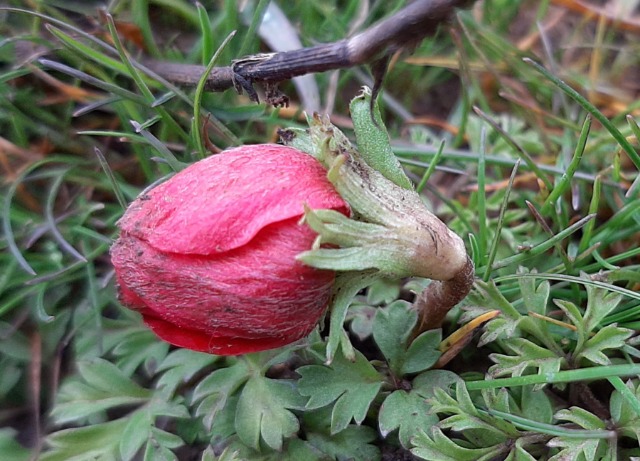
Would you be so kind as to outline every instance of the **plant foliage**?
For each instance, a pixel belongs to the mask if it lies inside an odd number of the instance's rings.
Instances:
[[[388,459],[463,460],[620,460],[640,458],[639,297],[638,87],[632,77],[640,64],[632,11],[608,19],[609,9],[574,11],[559,3],[488,0],[456,15],[451,27],[417,45],[411,56],[397,55],[386,77],[381,107],[394,153],[430,208],[464,239],[477,271],[472,294],[449,313],[443,328],[414,334],[420,321],[413,300],[430,282],[424,279],[380,279],[367,274],[343,279],[334,312],[308,338],[280,350],[225,358],[169,347],[144,327],[138,315],[119,305],[108,253],[125,206],[144,190],[219,148],[273,141],[278,127],[300,127],[298,92],[315,91],[349,138],[348,102],[367,79],[359,69],[314,75],[316,88],[281,85],[293,97],[291,108],[274,109],[231,91],[216,93],[184,88],[149,71],[146,58],[221,65],[268,46],[260,27],[276,17],[262,13],[275,5],[283,14],[275,28],[298,35],[304,45],[340,40],[398,10],[405,2],[372,2],[368,13],[357,0],[318,2],[111,2],[98,12],[96,2],[10,1],[0,9],[0,221],[0,458],[11,460],[257,460],[364,461]],[[568,21],[556,21],[559,9]]]

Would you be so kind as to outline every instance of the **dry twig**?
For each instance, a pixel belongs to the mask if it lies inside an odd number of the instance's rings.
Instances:
[[[286,104],[286,97],[277,90],[277,83],[305,74],[352,67],[357,65],[375,62],[374,66],[386,68],[386,58],[392,53],[402,48],[411,47],[427,36],[433,34],[441,23],[446,22],[457,8],[471,4],[474,0],[418,0],[411,3],[401,10],[351,38],[292,51],[247,56],[234,61],[231,66],[214,68],[207,79],[205,89],[212,91],[224,91],[232,87],[240,92],[245,91],[254,101],[258,102],[258,96],[253,86],[256,82],[264,86],[268,103],[276,105]],[[205,70],[204,66],[173,63],[162,61],[149,60],[144,62],[145,66],[164,78],[174,83],[185,86],[196,86]],[[379,87],[384,73],[376,70],[376,91]]]

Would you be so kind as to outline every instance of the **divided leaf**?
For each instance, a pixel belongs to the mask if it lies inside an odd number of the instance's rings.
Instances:
[[[622,295],[618,293],[607,290],[586,283],[587,294],[588,298],[587,305],[584,316],[584,326],[586,331],[590,332],[596,330],[600,325],[603,319],[618,306],[622,299]],[[586,274],[581,275],[590,280],[590,277]]]
[[[472,306],[465,309],[467,311],[461,321],[466,322],[496,308],[500,310],[502,314],[488,322],[477,345],[482,346],[498,339],[508,339],[520,336],[524,331],[551,350],[559,353],[561,349],[550,334],[545,321],[531,316],[527,312],[543,315],[546,315],[550,292],[550,285],[548,281],[544,280],[540,282],[535,277],[525,276],[530,272],[525,268],[520,267],[517,274],[524,275],[518,281],[526,311],[521,313],[508,301],[493,282],[476,282],[476,288],[470,298]]]
[[[82,420],[92,415],[117,406],[142,404],[152,397],[152,391],[143,388],[131,380],[118,368],[113,364],[105,360],[96,358],[91,361],[78,362],[78,374],[70,378],[62,385],[58,395],[58,400],[52,411],[51,415],[57,424],[62,424]]]
[[[380,278],[371,284],[367,290],[366,301],[370,306],[377,306],[391,303],[395,300],[397,300],[400,294],[400,283],[396,280],[384,278]]]
[[[618,389],[612,393],[610,401],[610,408],[612,419],[620,429],[624,435],[635,439],[640,442],[640,413],[636,410],[638,401],[640,401],[640,384],[635,384],[630,379],[625,385],[629,391],[628,395],[623,395]],[[631,399],[635,399],[635,402],[630,402]],[[631,404],[636,402],[636,405]]]
[[[572,439],[560,437],[556,437],[548,442],[548,446],[554,448],[562,448],[557,454],[549,458],[549,461],[554,461],[577,460],[581,459],[588,460],[609,460],[614,458],[609,457],[605,458],[602,457],[603,451],[603,441],[600,439]]]
[[[283,445],[283,439],[290,437],[299,430],[299,422],[297,418],[289,409],[302,409],[306,399],[300,396],[291,382],[280,380],[274,380],[261,376],[255,376],[247,381],[239,398],[236,410],[235,425],[238,436],[248,446],[255,449],[259,449],[261,437],[269,447],[275,450],[281,450]]]
[[[558,356],[544,347],[539,346],[526,339],[520,338],[512,338],[509,342],[505,342],[505,347],[509,349],[512,353],[511,355],[497,354],[491,354],[490,357],[496,364],[490,368],[489,373],[494,377],[507,375],[512,376],[522,376],[524,372],[531,368],[537,369],[538,374],[554,373],[560,370],[561,366],[564,362],[564,358]]]
[[[361,461],[378,461],[380,458],[380,450],[372,443],[376,441],[377,437],[376,431],[367,426],[360,426],[350,425],[339,433],[334,435],[312,432],[307,434],[308,442],[319,450],[331,459]],[[328,458],[322,457],[323,461]]]
[[[382,405],[378,416],[380,433],[384,437],[394,430],[399,429],[399,439],[403,447],[410,449],[410,439],[421,431],[426,431],[432,426],[438,423],[439,419],[436,415],[430,413],[430,405],[428,405],[424,397],[413,391],[409,392],[402,390],[397,390],[390,394],[385,400]]]
[[[238,456],[238,451],[234,450],[227,446],[220,455],[216,456],[212,447],[210,445],[202,454],[201,461],[243,461]]]
[[[373,336],[376,343],[385,357],[392,372],[398,377],[408,374],[421,372],[433,366],[437,361],[441,354],[439,347],[441,340],[441,330],[433,330],[422,333],[407,348],[407,345],[417,321],[417,313],[407,301],[399,300],[383,308],[378,308],[373,326]]]
[[[352,334],[358,337],[359,340],[363,341],[367,338],[372,335],[374,321],[378,308],[364,304],[355,302],[350,305],[346,319],[349,323],[349,328]]]
[[[410,336],[417,321],[417,313],[407,301],[399,300],[383,308],[379,308],[376,313],[373,326],[373,336],[376,343],[388,362],[390,368],[397,376],[401,375],[401,370],[405,353],[406,344]]]
[[[594,430],[605,429],[605,422],[603,421],[597,416],[581,407],[574,406],[567,409],[560,410],[555,414],[555,418],[559,420],[569,421],[585,429]]]
[[[335,402],[331,416],[331,433],[335,434],[345,429],[352,419],[358,424],[362,423],[373,400],[377,395],[382,384],[383,378],[359,351],[355,351],[355,361],[349,362],[339,351],[330,366],[312,365],[300,367],[297,371],[301,377],[298,383],[300,394],[310,397],[306,405],[307,409],[319,408]]]
[[[532,436],[533,432],[521,432],[508,416],[535,423],[550,424],[552,416],[552,406],[550,400],[543,391],[535,391],[532,385],[517,390],[497,389],[486,389],[472,399],[463,381],[457,380],[455,390],[434,389],[433,397],[427,401],[432,407],[432,411],[446,416],[429,431],[422,430],[411,440],[414,446],[413,453],[423,459],[436,461],[445,460],[482,460],[487,461],[498,459],[530,461],[534,459],[529,452],[539,453],[549,437]],[[540,409],[531,409],[535,405],[539,405]],[[520,399],[520,409],[516,403]]]
[[[166,356],[166,357],[157,369],[158,372],[164,372],[156,384],[156,388],[164,388],[170,394],[174,393],[177,387],[186,382],[203,369],[210,366],[218,360],[217,356],[185,349],[176,349]]]
[[[307,441],[296,438],[292,438],[285,441],[281,451],[269,451],[265,450],[262,452],[251,448],[241,442],[237,436],[232,438],[227,442],[225,450],[220,458],[210,458],[201,461],[296,461],[304,460],[305,461],[329,461],[329,458],[325,455],[313,445]],[[227,457],[223,457],[226,451],[229,453]]]
[[[148,372],[152,372],[155,364],[162,362],[165,358],[169,349],[169,344],[163,341],[159,341],[156,335],[144,327],[140,326],[125,329],[125,335],[108,335],[105,339],[107,348],[110,342],[115,342],[112,352],[117,358],[115,362],[116,366],[123,371],[126,376],[131,376],[140,365],[144,365]]]
[[[467,299],[472,307],[465,308],[466,312],[461,318],[461,322],[465,323],[476,317],[492,310],[498,309],[501,311],[501,315],[488,322],[484,327],[484,331],[478,343],[479,347],[494,341],[497,339],[508,338],[515,336],[519,323],[524,318],[502,294],[493,282],[485,282],[477,280],[473,289]]]
[[[39,457],[40,461],[66,461],[96,459],[110,459],[114,460],[119,458],[118,451],[119,443],[127,424],[127,419],[122,418],[104,423],[76,428],[66,429],[52,433],[46,438],[50,449]]]
[[[531,277],[524,277],[519,279],[519,285],[522,295],[522,299],[528,312],[534,312],[541,315],[545,315],[547,311],[547,304],[549,300],[550,292],[550,284],[548,280],[543,280],[538,284],[537,278]],[[528,270],[522,267],[518,268],[518,274],[527,274]]]
[[[334,286],[334,296],[331,302],[330,330],[326,350],[327,363],[331,363],[339,348],[346,357],[353,360],[353,348],[343,327],[346,317],[348,308],[351,303],[358,292],[378,279],[378,275],[363,273],[346,273],[336,278]]]
[[[610,292],[602,288],[593,286],[587,283],[587,306],[584,315],[574,303],[564,300],[554,300],[555,304],[561,309],[576,328],[577,340],[572,354],[577,364],[583,358],[600,365],[607,365],[611,364],[610,358],[602,351],[610,349],[619,349],[623,347],[627,339],[632,336],[633,331],[628,329],[610,325],[600,328],[600,324],[605,317],[618,306],[622,298],[620,294]],[[590,280],[587,274],[581,276]]]
[[[544,389],[538,389],[534,386],[527,386],[522,388],[520,403],[520,411],[521,415],[526,417],[531,420],[540,422],[544,424],[552,424],[553,420],[553,406],[550,399],[545,393]]]
[[[625,344],[626,340],[632,336],[633,331],[629,329],[617,327],[613,325],[608,325],[601,329],[594,335],[588,339],[581,350],[577,352],[575,359],[584,358],[596,364],[603,365],[611,365],[611,359],[601,351],[611,349],[621,349]]]
[[[119,443],[119,453],[123,460],[133,459],[141,447],[146,443],[145,451],[154,450],[162,450],[167,451],[184,445],[184,441],[179,436],[156,427],[155,422],[158,417],[189,418],[189,413],[183,405],[170,401],[165,401],[161,399],[154,399],[148,404],[126,417],[127,422]]]
[[[368,426],[348,425],[342,432],[335,434],[331,434],[330,420],[332,408],[324,407],[314,410],[308,410],[304,412],[302,419],[303,430],[309,443],[315,447],[319,452],[323,454],[322,461],[326,461],[330,459],[362,461],[379,461],[381,452],[375,444],[378,438],[376,431]]]
[[[211,429],[218,414],[227,404],[229,399],[246,380],[249,379],[250,373],[244,361],[238,361],[231,366],[219,369],[215,371],[202,380],[195,389],[192,398],[192,402],[201,401],[196,411],[196,416],[202,416],[205,427]]]
[[[496,455],[495,447],[469,448],[457,444],[443,433],[439,427],[435,426],[427,433],[424,431],[419,431],[418,435],[412,439],[414,447],[410,452],[418,457],[427,461],[487,461],[491,459]]]

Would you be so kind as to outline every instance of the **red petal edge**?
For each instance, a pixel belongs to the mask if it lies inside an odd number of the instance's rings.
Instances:
[[[248,242],[265,226],[295,217],[302,217],[305,204],[314,209],[334,209],[349,215],[349,208],[326,177],[326,170],[316,159],[293,148],[277,145],[264,144],[244,146],[228,150],[195,163],[134,201],[118,224],[122,230],[147,242],[160,251],[172,253],[210,255],[240,247]]]
[[[145,321],[159,337],[172,344],[194,350],[222,355],[235,355],[280,347],[306,336],[315,326],[326,308],[334,276],[333,272],[316,270],[295,261],[295,255],[311,246],[316,234],[305,225],[299,225],[296,220],[289,220],[266,227],[246,246],[220,255],[210,256],[195,256],[163,253],[137,238],[123,232],[111,250],[112,262],[116,270],[121,302],[131,308],[140,311]]]

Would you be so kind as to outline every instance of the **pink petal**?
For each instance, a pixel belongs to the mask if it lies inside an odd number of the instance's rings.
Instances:
[[[314,209],[336,209],[348,214],[348,207],[327,179],[324,167],[314,158],[295,149],[277,145],[252,145],[229,150],[195,163],[134,201],[119,223],[123,231],[144,240],[160,251],[185,254],[208,255],[223,252],[246,245],[264,226],[303,215],[304,203]]]
[[[242,247],[217,255],[206,256],[165,253],[124,231],[112,248],[112,259],[120,285],[127,288],[121,290],[122,301],[130,300],[130,307],[140,310],[146,322],[160,337],[173,344],[202,351],[220,354],[239,354],[278,347],[295,341],[307,335],[316,325],[327,306],[334,277],[333,272],[316,270],[295,261],[295,256],[310,247],[316,235],[307,225],[298,225],[298,217],[267,226]]]

